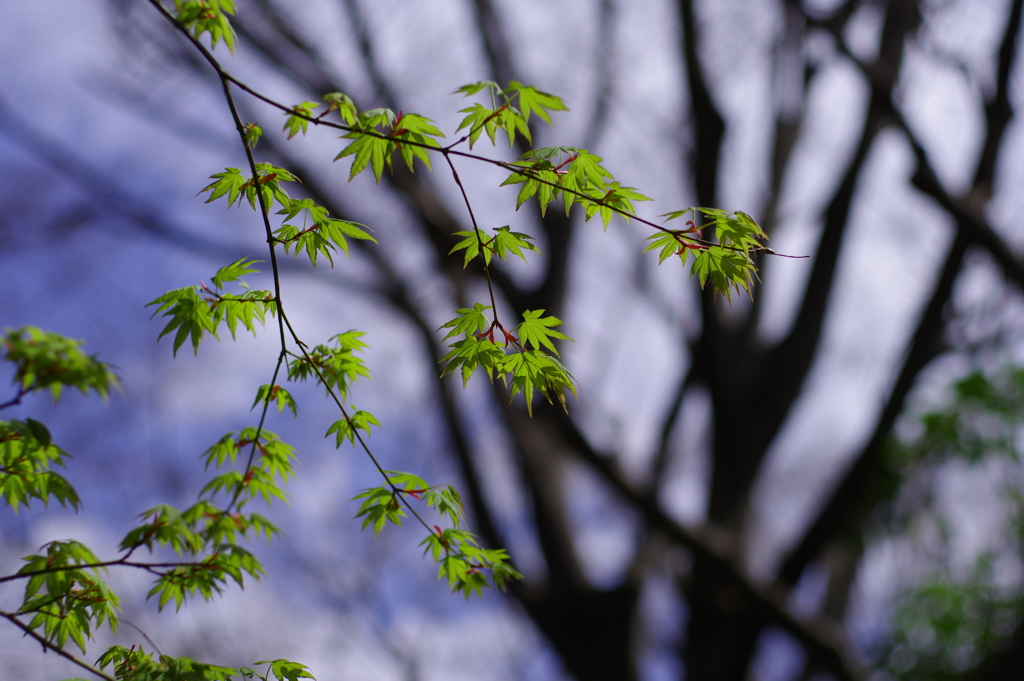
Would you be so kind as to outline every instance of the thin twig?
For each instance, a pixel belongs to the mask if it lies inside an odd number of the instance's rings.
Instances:
[[[441,152],[452,172],[453,178],[461,193],[468,212],[477,242],[492,308],[492,318],[494,323],[504,330],[498,320],[497,308],[488,261],[487,254],[469,198],[458,174],[450,158],[451,149],[447,149]]]
[[[143,630],[132,622],[123,618],[121,621],[127,623],[139,632],[147,642],[149,642],[156,652],[162,657],[164,656],[163,652],[160,649],[144,630]]]
[[[52,643],[25,624],[20,621],[15,615],[6,612],[0,611],[0,616],[10,621],[16,626],[26,633],[25,635],[37,641],[46,650],[53,651],[58,655],[87,671],[106,681],[116,681],[116,679],[104,673],[98,669],[86,663]]]
[[[355,132],[366,136],[446,154],[452,154],[492,165],[527,177],[563,192],[572,194],[581,200],[601,205],[629,220],[635,220],[660,232],[673,234],[677,239],[705,246],[747,253],[747,249],[721,244],[681,234],[678,230],[669,229],[580,191],[571,189],[544,179],[535,174],[532,169],[515,166],[509,163],[467,152],[457,151],[451,148],[463,140],[444,148],[428,143],[394,137],[359,127],[331,122],[277,102],[249,86],[226,71],[205,47],[182,26],[155,0],[148,0],[195,45],[215,70],[223,82],[233,84],[257,99],[284,112],[313,124],[346,132]],[[781,254],[763,245],[749,252],[781,257],[801,259],[810,257]]]

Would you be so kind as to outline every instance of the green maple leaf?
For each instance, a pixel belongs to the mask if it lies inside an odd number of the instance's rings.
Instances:
[[[289,114],[285,124],[283,130],[288,132],[287,138],[291,139],[297,134],[301,132],[304,136],[307,131],[310,118],[314,118],[314,110],[320,103],[307,101],[296,105],[291,110],[295,113]]]
[[[369,165],[372,169],[376,182],[380,183],[385,163],[389,168],[391,164],[390,155],[394,148],[394,142],[376,137],[370,136],[360,132],[353,132],[342,137],[355,140],[333,159],[336,161],[351,155],[355,155],[351,166],[349,178],[350,182],[364,170]]]
[[[512,80],[505,92],[515,92],[518,96],[518,107],[524,119],[528,123],[532,112],[536,114],[550,125],[553,125],[548,111],[568,111],[568,107],[559,97],[539,90],[530,86],[525,86],[518,82]]]
[[[623,187],[617,182],[611,182],[606,192],[599,200],[587,202],[585,208],[586,220],[590,220],[595,214],[599,214],[606,230],[614,214],[620,214],[628,224],[630,215],[636,214],[632,201],[648,201],[653,200],[631,187]]]
[[[211,192],[205,203],[210,203],[227,194],[230,208],[236,201],[241,201],[241,193],[248,180],[241,174],[241,170],[237,168],[228,168],[223,172],[209,176],[216,181],[202,189],[200,193]]]
[[[452,375],[460,368],[464,387],[477,368],[482,367],[487,373],[489,378],[492,378],[495,365],[505,356],[501,348],[489,339],[472,335],[447,346],[451,349],[441,361],[442,367],[441,376]]]
[[[404,114],[400,112],[395,122],[391,135],[396,140],[409,140],[418,144],[413,145],[396,142],[397,149],[410,171],[413,171],[413,159],[418,158],[431,170],[429,151],[421,145],[427,145],[434,148],[440,148],[440,144],[433,138],[438,137],[444,137],[443,133],[435,126],[433,121],[420,115],[412,113]]]
[[[562,324],[561,320],[555,317],[543,317],[544,309],[532,311],[528,310],[523,313],[523,322],[516,328],[520,341],[525,348],[528,344],[537,350],[547,349],[557,357],[558,353],[551,339],[573,340],[552,328]]]
[[[345,124],[350,126],[355,125],[359,115],[359,112],[353,100],[348,95],[338,92],[326,94],[321,101],[328,107],[325,114],[334,111],[338,111],[339,115]]]
[[[448,328],[452,329],[443,340],[462,334],[472,336],[484,331],[490,327],[490,322],[485,312],[491,309],[490,305],[485,307],[482,303],[476,303],[473,308],[463,308],[456,311],[459,316],[444,324],[441,329]]]
[[[526,257],[523,251],[527,250],[539,253],[539,249],[531,241],[533,237],[524,233],[512,232],[508,226],[503,226],[495,230],[495,235],[488,246],[502,261],[506,260],[509,252],[526,261]]]

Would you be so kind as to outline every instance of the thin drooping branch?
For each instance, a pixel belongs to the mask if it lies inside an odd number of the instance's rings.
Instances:
[[[344,420],[350,424],[353,443],[360,447],[384,480],[391,493],[427,531],[433,537],[434,529],[411,504],[403,490],[399,489],[355,425],[349,412],[341,400],[337,390],[327,381],[321,369],[309,354],[307,344],[302,341],[286,316],[281,296],[280,277],[276,251],[276,242],[270,222],[268,198],[262,191],[255,191],[266,236],[274,285],[274,300],[280,335],[280,354],[274,373],[276,377],[285,355],[291,354],[288,349],[285,328],[304,359],[339,410]],[[194,36],[157,0],[149,0],[150,4],[200,53],[205,61],[215,72],[220,80],[227,105],[246,155],[253,184],[257,185],[260,178],[251,145],[248,141],[246,131],[233,96],[232,87],[237,86],[247,92],[253,93],[252,89],[240,84],[227,73],[206,47]],[[246,480],[254,462],[254,458],[262,427],[271,399],[268,391],[249,457],[243,476]],[[445,555],[450,554],[451,548],[445,544]],[[256,95],[265,102],[267,97]]]

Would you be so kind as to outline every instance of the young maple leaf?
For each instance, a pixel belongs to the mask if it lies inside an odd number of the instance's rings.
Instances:
[[[552,328],[562,324],[561,320],[555,317],[543,317],[544,309],[532,311],[526,310],[523,315],[524,320],[517,328],[520,341],[525,346],[529,344],[536,350],[547,349],[558,357],[558,353],[551,339],[573,340]]]

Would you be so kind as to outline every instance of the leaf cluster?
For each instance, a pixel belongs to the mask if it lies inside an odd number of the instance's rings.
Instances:
[[[252,406],[252,410],[258,405],[262,403],[268,403],[273,400],[276,404],[278,413],[281,413],[286,407],[292,412],[294,416],[298,417],[298,409],[297,404],[289,391],[277,384],[273,385],[265,384],[258,389],[256,397]]]
[[[340,447],[346,440],[351,444],[355,445],[359,436],[357,431],[363,431],[368,438],[371,434],[371,426],[382,426],[373,414],[362,410],[357,410],[334,422],[326,432],[325,437],[335,433],[336,439],[336,447]]]
[[[173,600],[176,611],[187,599],[198,595],[208,601],[221,592],[229,580],[243,587],[245,574],[259,580],[264,573],[263,567],[253,554],[235,542],[252,534],[263,534],[269,538],[280,533],[278,528],[258,514],[231,513],[217,507],[207,500],[202,500],[184,511],[165,505],[154,507],[140,516],[146,521],[129,532],[121,542],[120,549],[130,553],[143,546],[152,553],[156,547],[170,548],[179,557],[179,561],[147,568],[157,577],[147,597],[156,596],[160,609]]]
[[[353,140],[335,157],[334,161],[353,156],[349,177],[350,182],[368,167],[372,169],[376,182],[380,182],[384,167],[392,168],[393,153],[397,151],[409,170],[414,171],[414,159],[418,159],[430,169],[429,149],[441,149],[436,139],[445,137],[432,120],[418,114],[399,111],[397,115],[390,109],[380,108],[356,113],[349,99],[350,113],[355,115],[350,125],[353,129],[340,138]]]
[[[267,429],[246,428],[239,432],[227,433],[203,454],[206,467],[221,468],[239,463],[239,452],[249,451],[243,471],[228,470],[215,476],[201,491],[199,501],[183,511],[168,505],[155,506],[141,514],[142,523],[128,532],[118,548],[131,554],[142,547],[153,553],[158,548],[169,549],[188,562],[176,562],[162,569],[149,569],[158,576],[148,596],[156,596],[160,609],[173,600],[177,609],[189,598],[197,595],[208,601],[230,581],[243,587],[246,574],[258,580],[265,573],[262,565],[248,550],[239,545],[240,540],[263,536],[268,541],[281,534],[280,529],[261,514],[242,512],[249,501],[260,497],[269,505],[276,499],[288,501],[282,486],[294,475],[295,450]],[[216,506],[214,499],[221,493],[230,500],[226,507]]]
[[[355,329],[331,337],[328,344],[319,344],[300,355],[293,355],[288,364],[288,378],[292,381],[305,381],[312,378],[325,387],[328,394],[335,390],[342,400],[346,400],[350,386],[364,377],[370,378],[371,374],[364,361],[357,353],[369,346],[360,339],[366,334]]]
[[[236,13],[235,0],[175,0],[176,20],[197,39],[201,38],[205,33],[210,35],[211,47],[215,47],[222,39],[229,50],[233,52],[237,43],[237,37],[227,16]]]
[[[248,449],[253,460],[244,472],[230,470],[213,478],[203,489],[200,494],[212,497],[222,491],[236,501],[240,509],[248,501],[260,497],[270,506],[272,499],[288,500],[281,486],[294,476],[295,449],[284,442],[274,433],[264,428],[259,429],[248,427],[239,432],[232,432],[225,435],[202,455],[206,469],[212,465],[219,469],[227,463],[235,464],[239,453]]]
[[[245,176],[240,169],[231,167],[209,177],[215,181],[202,189],[199,194],[210,192],[210,194],[205,203],[210,203],[222,197],[228,197],[228,208],[236,204],[240,206],[243,199],[255,210],[262,194],[262,200],[268,208],[276,202],[284,208],[290,207],[291,199],[280,182],[297,182],[298,178],[285,169],[261,162],[255,165],[257,172],[255,178]]]
[[[458,492],[452,485],[429,486],[420,476],[398,471],[385,471],[386,484],[364,490],[353,499],[363,501],[356,516],[363,518],[362,529],[372,526],[375,535],[380,533],[387,523],[401,526],[401,519],[406,517],[405,506],[410,498],[423,502],[448,521],[453,526],[444,530],[435,525],[433,529],[421,543],[438,566],[438,578],[446,580],[454,593],[461,593],[468,599],[473,592],[482,597],[482,589],[492,587],[504,591],[509,581],[522,578],[509,563],[505,550],[481,548],[475,534],[462,527],[466,524],[465,510]]]
[[[21,505],[28,506],[30,499],[38,499],[46,505],[51,498],[57,501],[65,508],[69,505],[78,510],[80,502],[77,492],[64,477],[50,469],[51,465],[65,467],[65,459],[71,458],[67,453],[52,443],[49,431],[43,424],[33,419],[29,418],[23,421],[0,421],[0,491],[5,503],[17,513]]]
[[[248,290],[240,294],[230,294],[223,291],[225,283],[234,282],[243,289],[249,288],[242,277],[258,270],[251,266],[259,262],[243,258],[220,269],[211,279],[214,289],[210,289],[203,283],[170,291],[150,302],[147,306],[159,306],[152,316],[160,315],[170,318],[160,334],[159,339],[175,330],[173,354],[189,339],[196,355],[204,335],[209,334],[219,339],[218,331],[221,324],[225,323],[234,339],[239,324],[255,335],[255,323],[264,324],[266,315],[276,313],[276,302],[270,291]]]
[[[509,582],[523,578],[508,562],[508,553],[503,549],[487,549],[479,546],[476,535],[466,530],[455,528],[437,529],[437,533],[430,533],[420,544],[425,546],[424,553],[429,552],[438,566],[438,579],[446,580],[453,593],[462,593],[467,600],[474,593],[482,598],[482,589],[492,587],[499,591],[505,591]]]
[[[112,667],[117,679],[125,681],[228,681],[246,679],[258,679],[262,681],[295,681],[314,678],[305,665],[283,659],[257,661],[254,665],[268,665],[266,672],[262,673],[249,667],[227,667],[200,662],[187,657],[174,658],[163,654],[155,660],[152,653],[147,652],[140,646],[127,647],[116,645],[106,650],[97,661],[96,666],[101,670]]]
[[[730,300],[732,291],[744,291],[750,296],[753,280],[757,277],[753,254],[765,250],[761,242],[768,237],[752,217],[740,211],[730,212],[714,208],[689,208],[664,215],[669,221],[689,216],[687,230],[665,230],[649,236],[644,252],[658,251],[660,264],[675,255],[684,266],[692,256],[691,278],[696,277],[703,289],[710,280],[714,290]],[[711,220],[699,226],[695,223],[705,215]],[[703,230],[711,230],[706,236]]]
[[[450,330],[443,340],[447,340],[461,334],[462,338],[448,345],[451,349],[441,360],[441,376],[452,375],[459,370],[464,387],[477,369],[483,369],[491,381],[495,375],[500,376],[510,388],[510,400],[522,392],[530,414],[535,391],[539,391],[549,403],[557,402],[566,409],[565,392],[577,395],[573,377],[557,358],[558,353],[553,340],[573,340],[553,328],[563,323],[559,318],[544,315],[545,310],[525,311],[522,322],[510,332],[495,320],[488,319],[487,312],[491,307],[478,303],[472,308],[463,308],[456,311],[457,317],[441,326]],[[503,346],[494,340],[496,329],[503,334]]]
[[[509,226],[495,228],[493,236],[488,236],[483,230],[465,231],[456,232],[455,236],[464,237],[450,250],[449,255],[464,251],[464,268],[483,251],[484,262],[489,265],[493,256],[497,256],[502,261],[507,261],[507,256],[511,254],[521,258],[525,263],[526,259],[524,251],[533,251],[539,254],[539,249],[532,242],[533,237],[527,234],[511,231]]]
[[[259,581],[264,573],[261,563],[247,550],[232,543],[213,547],[213,552],[195,564],[179,565],[163,571],[146,597],[158,596],[158,604],[160,609],[173,600],[177,611],[187,598],[193,598],[198,594],[206,601],[210,601],[216,595],[220,595],[228,580],[235,582],[239,587],[244,587],[244,575],[248,574]]]
[[[547,147],[530,150],[521,155],[518,160],[504,166],[514,171],[500,184],[504,186],[521,184],[516,206],[517,210],[531,198],[536,198],[542,215],[546,214],[549,203],[560,198],[568,216],[574,203],[583,206],[586,222],[598,215],[606,229],[614,215],[618,214],[628,221],[635,214],[634,201],[647,201],[652,200],[634,188],[621,185],[601,163],[602,158],[584,149],[569,147]]]
[[[32,616],[28,626],[32,629],[42,628],[45,637],[62,648],[70,638],[84,653],[86,648],[85,640],[92,637],[93,627],[101,626],[105,621],[115,632],[118,624],[117,612],[120,599],[99,576],[100,568],[95,567],[100,561],[92,551],[75,540],[49,542],[43,548],[43,553],[24,557],[25,564],[16,574],[28,576],[23,601],[16,614]]]
[[[76,388],[85,394],[92,390],[106,400],[112,388],[119,388],[118,379],[109,365],[99,361],[95,356],[88,355],[80,349],[84,342],[41,330],[35,327],[28,326],[15,330],[5,329],[3,340],[4,360],[15,364],[14,382],[22,395],[48,389],[56,402],[66,387]]]
[[[456,131],[468,129],[468,138],[471,149],[482,133],[486,133],[492,144],[496,146],[496,134],[499,129],[505,132],[510,148],[514,145],[517,133],[529,143],[533,143],[529,123],[531,115],[535,114],[551,126],[550,111],[568,111],[568,107],[559,97],[512,80],[504,90],[494,81],[480,81],[459,87],[455,92],[468,97],[486,90],[489,97],[490,107],[478,102],[458,112],[466,114]]]
[[[304,251],[315,267],[318,254],[322,254],[334,266],[332,252],[340,250],[349,256],[349,248],[346,237],[377,242],[362,224],[330,217],[326,209],[316,204],[310,199],[291,200],[288,207],[280,209],[278,213],[286,216],[282,226],[274,232],[275,239],[282,244],[287,255],[293,249],[296,257]],[[303,215],[303,222],[301,226],[290,223],[299,215]]]
[[[349,247],[346,237],[361,240],[375,241],[364,225],[330,217],[327,209],[308,198],[294,200],[282,186],[281,182],[295,182],[299,180],[288,171],[268,163],[256,163],[257,179],[246,177],[239,168],[228,168],[211,176],[215,181],[204,188],[200,193],[209,192],[207,203],[227,196],[229,207],[242,204],[245,199],[255,211],[262,195],[262,202],[269,209],[276,204],[279,208],[276,214],[285,216],[280,227],[273,232],[274,241],[283,245],[287,255],[293,252],[295,256],[305,252],[314,267],[319,254],[325,256],[333,266],[333,253],[339,250],[349,255]],[[247,127],[247,143],[254,145],[262,131],[254,123]],[[289,119],[304,131],[302,124],[309,123],[305,117],[293,116]],[[302,215],[302,225],[295,225],[293,221]],[[300,106],[316,104],[307,102]]]

